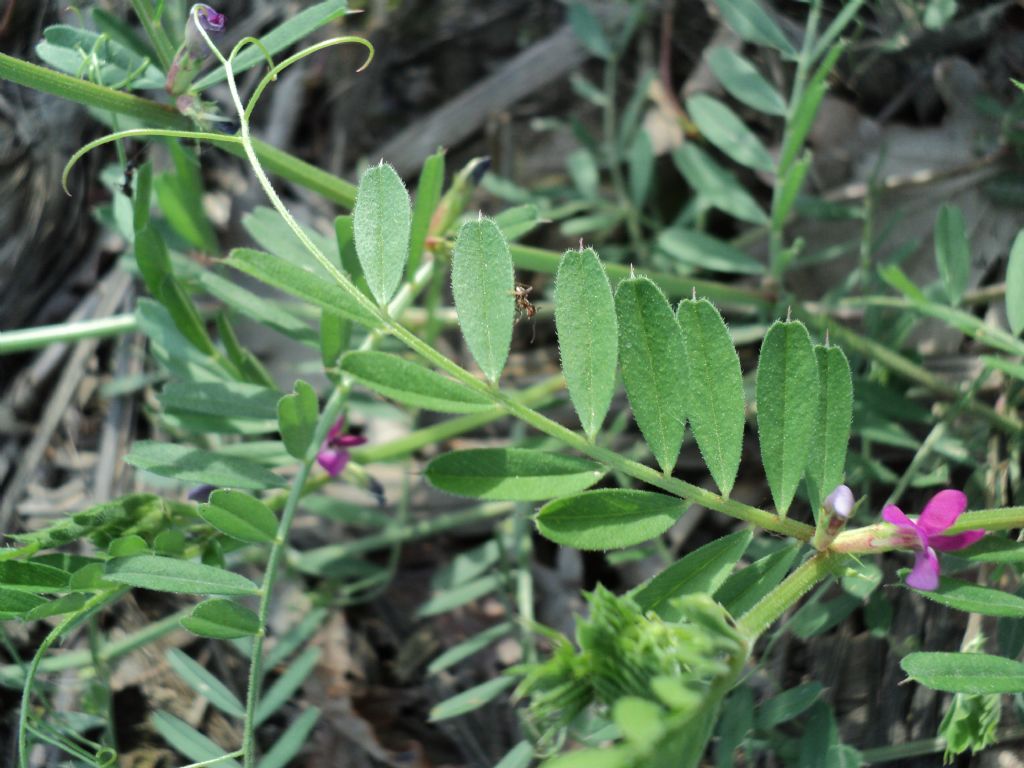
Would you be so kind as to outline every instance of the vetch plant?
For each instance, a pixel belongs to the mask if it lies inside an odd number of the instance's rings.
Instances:
[[[252,140],[250,118],[265,90],[284,69],[317,51],[363,38],[333,37],[276,63],[272,58],[286,43],[344,12],[344,3],[320,2],[260,40],[245,39],[224,56],[213,42],[225,19],[208,5],[193,6],[179,56],[167,60],[169,90],[191,98],[212,82],[225,81],[240,124],[237,136],[193,130],[180,114],[99,86],[0,58],[0,74],[43,88],[56,81],[74,99],[152,121],[155,127],[121,130],[84,146],[67,164],[65,178],[85,152],[129,137],[167,140],[175,171],[157,175],[149,162],[138,169],[132,197],[116,197],[117,218],[149,295],[135,311],[156,363],[165,374],[153,420],[173,441],[136,441],[125,460],[139,469],[209,492],[193,499],[134,493],[12,538],[18,545],[0,553],[0,617],[31,621],[58,616],[27,665],[2,667],[2,680],[21,689],[17,759],[27,767],[32,744],[49,742],[88,765],[110,764],[115,745],[89,742],[50,724],[39,679],[55,645],[136,588],[202,598],[142,637],[82,658],[80,665],[101,672],[120,654],[180,625],[202,639],[246,641],[235,647],[248,672],[242,697],[180,651],[167,656],[174,671],[239,726],[240,742],[227,751],[168,712],[153,716],[153,727],[196,765],[284,766],[301,751],[320,711],[305,707],[270,744],[262,727],[313,673],[320,651],[304,646],[328,609],[371,598],[391,582],[401,543],[467,524],[496,520],[492,536],[439,573],[421,619],[493,594],[515,609],[508,619],[444,651],[429,667],[434,675],[505,637],[516,636],[524,662],[434,706],[434,721],[464,715],[505,694],[522,703],[522,736],[500,764],[528,766],[536,754],[550,766],[697,766],[712,743],[720,765],[744,744],[752,756],[792,737],[783,725],[809,712],[799,751],[823,733],[825,754],[860,760],[838,737],[834,714],[813,682],[756,701],[744,674],[770,657],[782,631],[808,640],[839,612],[821,602],[835,581],[850,611],[881,594],[868,557],[890,550],[913,550],[916,560],[907,584],[946,607],[1017,622],[1024,617],[1024,600],[1008,590],[939,575],[938,552],[955,550],[968,563],[990,563],[1015,582],[1023,547],[1000,532],[1024,527],[1024,507],[1003,505],[969,512],[964,492],[942,490],[914,521],[889,503],[880,523],[867,517],[878,461],[848,449],[866,409],[912,410],[908,394],[892,409],[871,377],[879,366],[948,400],[935,429],[954,430],[959,411],[988,422],[1020,450],[1019,386],[995,410],[977,395],[945,385],[915,363],[787,294],[782,279],[799,248],[783,236],[811,158],[802,146],[843,45],[835,41],[860,4],[853,3],[819,36],[820,4],[813,2],[802,52],[752,0],[720,1],[724,17],[749,42],[768,47],[797,66],[791,100],[742,90],[753,66],[736,54],[718,54],[716,72],[757,108],[786,117],[769,216],[723,179],[706,150],[687,143],[674,159],[687,179],[718,178],[699,193],[699,209],[730,209],[769,227],[771,295],[724,283],[605,264],[595,247],[554,254],[518,245],[520,214],[489,217],[464,209],[482,163],[471,163],[444,192],[444,154],[435,154],[424,164],[414,203],[396,171],[384,162],[369,166],[357,188]],[[434,488],[481,502],[468,510],[408,523],[408,481],[395,511],[366,536],[299,552],[289,538],[295,518],[332,476],[378,461],[401,459],[508,416],[533,439],[436,455],[422,472]],[[662,536],[697,505],[731,519],[736,527],[677,558],[669,552],[656,573],[618,596],[600,584],[585,595],[589,614],[576,619],[574,641],[534,618],[531,529],[560,546],[602,552],[663,545]],[[177,141],[204,141],[242,153],[272,207],[247,220],[262,250],[238,248],[211,269],[179,260],[167,231],[194,247],[217,251],[197,200],[202,190],[193,155]],[[515,338],[517,269],[551,272],[561,373],[524,390],[511,386],[505,371]],[[909,653],[899,662],[910,677],[936,690],[977,697],[1024,691],[1024,667],[1012,653]],[[285,394],[233,331],[234,312],[255,320],[290,343],[315,349],[329,386],[321,393],[301,379]],[[405,409],[449,416],[385,445],[343,433],[358,386]],[[278,636],[268,624],[274,589],[287,567],[320,581],[329,597],[288,633]],[[336,219],[333,239],[314,234],[298,224],[271,181],[271,172],[325,194],[353,211]],[[972,315],[918,297],[908,302],[995,345],[992,366],[1011,371],[1022,344],[1006,330],[979,329]],[[458,327],[474,368],[463,367],[431,342],[449,283]],[[299,300],[318,321],[315,331],[287,305],[269,301],[235,283],[239,271]],[[746,337],[705,294],[757,314],[761,327]],[[250,57],[269,68],[244,104],[235,78]],[[956,710],[984,723],[986,744],[993,728],[992,700],[961,700]],[[698,98],[687,106],[706,133],[726,112]],[[564,388],[576,417],[567,425],[543,411]],[[764,489],[765,508],[740,500],[741,469]],[[770,173],[773,164],[748,143],[734,159]],[[631,242],[642,252],[644,221],[635,208],[626,214]],[[225,306],[209,323],[193,297],[202,291]],[[619,374],[637,433],[614,408]],[[157,51],[167,51],[151,12],[141,11]],[[594,36],[590,45],[609,61],[621,50]],[[195,80],[207,50],[221,68]],[[377,549],[390,551],[383,566],[359,558]],[[911,462],[919,466],[935,458],[922,442]],[[410,320],[413,306],[429,314],[422,330]],[[894,499],[912,483],[893,476]],[[760,461],[744,447],[756,432]],[[689,230],[682,240],[711,248]],[[683,451],[700,469],[681,469]]]

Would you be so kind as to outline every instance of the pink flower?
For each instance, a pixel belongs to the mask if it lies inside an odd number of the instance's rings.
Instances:
[[[907,534],[907,545],[916,550],[914,567],[905,582],[910,586],[921,590],[932,591],[938,587],[940,569],[936,551],[953,551],[967,547],[984,536],[985,530],[971,530],[948,536],[940,535],[950,527],[967,507],[967,498],[962,492],[954,490],[943,490],[933,496],[917,519],[911,520],[897,506],[889,505],[883,511],[882,518]]]
[[[332,426],[317,455],[317,461],[333,478],[343,471],[349,460],[349,453],[348,448],[364,444],[367,440],[361,436],[351,435],[343,435],[342,431],[344,427],[344,416]]]

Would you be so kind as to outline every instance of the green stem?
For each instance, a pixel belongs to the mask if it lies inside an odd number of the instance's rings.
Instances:
[[[127,592],[129,588],[123,588],[98,593],[85,602],[78,611],[67,616],[49,632],[37,648],[24,679],[18,723],[17,735],[19,768],[28,768],[28,719],[31,706],[31,693],[42,659],[51,646],[72,626],[110,602],[114,602]]]
[[[162,25],[153,15],[149,0],[131,0],[133,7],[155,50],[161,67],[164,72],[169,70],[175,54],[175,49]]]
[[[816,584],[833,573],[836,564],[842,559],[843,555],[827,551],[815,555],[806,561],[741,617],[737,622],[739,630],[749,637],[751,643]]]
[[[137,320],[134,314],[122,314],[103,318],[0,332],[0,355],[11,354],[39,348],[54,343],[73,341],[88,338],[105,338],[133,331],[137,328]]]

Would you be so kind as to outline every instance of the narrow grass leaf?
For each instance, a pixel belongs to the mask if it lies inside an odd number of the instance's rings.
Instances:
[[[312,706],[304,710],[275,741],[273,745],[257,763],[257,768],[286,768],[307,744],[309,735],[319,719],[321,711],[318,707]]]
[[[774,171],[774,162],[763,143],[739,117],[724,103],[706,94],[697,94],[686,99],[687,112],[703,136],[724,154],[740,165],[756,170],[770,173]]]
[[[939,587],[935,591],[913,590],[918,594],[932,601],[957,610],[989,616],[1020,618],[1024,617],[1024,598],[1002,590],[977,585],[958,579],[947,577],[940,577]]]
[[[806,468],[818,414],[819,378],[816,359],[808,332],[799,322],[776,322],[769,329],[762,344],[756,380],[757,416],[762,461],[778,514],[785,516]]]
[[[753,535],[748,529],[725,536],[701,547],[685,556],[634,590],[633,597],[643,611],[653,610],[663,617],[671,599],[685,594],[714,593],[727,578],[735,564],[742,557]]]
[[[847,359],[841,348],[818,346],[814,348],[819,378],[818,414],[815,422],[806,474],[812,509],[816,511],[822,499],[838,486],[844,478],[846,457],[852,422],[853,394],[850,367]]]
[[[262,723],[288,702],[313,671],[321,656],[321,649],[317,647],[309,647],[292,662],[275,682],[264,693],[257,706],[254,719],[257,725]]]
[[[264,662],[265,668],[274,668],[281,663],[308,640],[318,630],[323,626],[328,614],[327,608],[318,607],[311,610],[295,625],[283,635],[277,637],[273,646],[266,654]]]
[[[226,754],[224,749],[176,716],[164,711],[157,711],[150,716],[149,721],[154,728],[171,747],[190,760],[198,762],[215,760]],[[241,768],[240,764],[232,759],[217,760],[217,768]]]
[[[221,489],[213,492],[208,503],[198,505],[198,512],[201,517],[223,533],[241,541],[253,543],[268,543],[273,541],[276,536],[278,522],[274,513],[259,500],[241,491]]]
[[[554,287],[555,317],[562,366],[571,399],[585,433],[592,439],[600,429],[609,408],[614,393],[618,351],[618,330],[614,298],[608,278],[596,252],[589,249],[566,251],[559,264]]]
[[[602,467],[586,459],[537,450],[516,448],[496,448],[492,449],[476,449],[447,453],[432,460],[425,470],[426,478],[435,488],[458,495],[489,500],[523,501],[544,500],[581,491],[596,483],[604,474]]]
[[[226,685],[191,657],[178,648],[167,649],[165,656],[170,666],[194,691],[208,699],[211,704],[229,716],[240,718],[245,717],[245,708],[236,696],[228,689]]]
[[[783,117],[787,110],[785,101],[776,88],[763,77],[749,60],[730,48],[716,46],[709,50],[705,57],[712,71],[728,93],[740,102],[753,109],[769,115]]]
[[[386,306],[401,283],[409,253],[411,222],[410,198],[404,184],[393,167],[382,162],[365,171],[360,181],[353,213],[353,227],[356,252],[371,293],[380,305]]]
[[[689,423],[702,456],[722,494],[728,496],[734,484],[741,457],[744,428],[744,395],[741,369],[738,356],[724,321],[716,308],[707,299],[689,300],[680,302],[676,315],[683,334],[689,389],[688,397],[694,406],[689,409]]]
[[[606,550],[623,548],[647,541],[660,535],[670,528],[688,508],[689,503],[676,497],[643,491],[626,489],[600,489],[552,501],[542,507],[535,518],[538,531],[551,541],[583,550]]]
[[[445,150],[439,150],[427,158],[424,162],[419,176],[411,222],[409,257],[406,272],[407,279],[411,280],[420,264],[434,213],[441,198],[445,174]]]
[[[1005,303],[1008,320],[1012,333],[1018,337],[1024,330],[1024,229],[1016,237],[1010,251],[1006,275],[1006,284]]]
[[[394,354],[374,351],[352,351],[343,356],[340,365],[341,369],[362,385],[400,404],[445,413],[473,413],[494,408],[494,402],[485,395],[469,389],[464,385],[414,362],[409,361]]]
[[[774,48],[785,56],[791,58],[796,56],[797,52],[786,36],[757,0],[715,0],[725,22],[745,41]]]
[[[756,561],[729,576],[714,594],[714,598],[734,617],[742,616],[781,582],[788,572],[800,548],[800,544],[792,544]]]
[[[941,691],[969,694],[995,694],[1024,692],[1024,663],[1010,659],[981,653],[939,652],[917,652],[906,655],[899,664],[910,678],[929,688]]]
[[[508,357],[514,320],[514,272],[508,244],[494,220],[482,218],[463,224],[454,245],[452,259],[452,291],[461,329],[471,354],[486,377],[493,382],[497,381]]]
[[[154,555],[140,555],[134,557],[114,559],[108,562],[103,576],[104,580],[134,587],[166,592],[189,594],[245,595],[259,594],[259,588],[247,578],[229,571],[195,562]]]
[[[801,152],[823,98],[828,89],[827,79],[845,48],[844,44],[840,43],[832,46],[823,58],[808,83],[794,111],[778,161],[778,173],[784,176],[789,170],[791,164]]]
[[[482,650],[498,640],[510,634],[515,628],[515,624],[511,622],[503,622],[480,632],[460,643],[449,648],[431,661],[427,668],[427,673],[432,675],[449,668]]]
[[[289,263],[268,253],[244,248],[238,248],[231,251],[226,264],[269,285],[315,306],[359,323],[371,329],[379,325],[378,321],[358,304],[347,292],[335,284],[312,272]]]
[[[192,448],[187,446],[149,441],[137,441],[124,459],[126,463],[161,476],[173,478],[189,484],[203,484],[259,490],[284,485],[284,479],[255,463],[244,459]]]
[[[212,598],[204,601],[196,606],[189,615],[181,620],[182,626],[194,634],[215,639],[231,639],[256,635],[260,629],[259,617],[251,610],[234,601],[222,598]]]
[[[683,333],[661,289],[647,278],[629,278],[620,283],[615,295],[615,305],[619,331],[619,351],[625,388],[638,426],[662,470],[669,474],[674,467],[685,431],[688,386]]]
[[[939,209],[934,228],[934,242],[936,262],[946,295],[952,305],[958,305],[967,287],[970,274],[970,249],[966,232],[966,226],[962,212],[957,206],[946,204]]]
[[[430,710],[429,719],[432,723],[467,714],[487,704],[516,683],[516,679],[512,677],[498,677],[464,691],[438,704]]]
[[[300,379],[295,382],[294,393],[281,397],[277,404],[277,414],[280,433],[286,449],[291,456],[298,459],[304,459],[311,445],[319,416],[319,402],[315,390],[306,382]]]

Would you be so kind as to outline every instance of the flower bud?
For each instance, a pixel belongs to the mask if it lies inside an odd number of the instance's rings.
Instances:
[[[200,31],[199,26],[211,37],[219,35],[223,32],[226,26],[226,19],[225,15],[216,11],[208,5],[201,3],[197,3],[191,8],[185,30],[184,46],[188,54],[194,58],[203,59],[210,54],[209,47]]]
[[[192,6],[185,29],[183,45],[178,49],[168,73],[165,89],[173,96],[178,97],[186,93],[205,62],[212,54],[209,45],[204,37],[204,32],[211,37],[219,36],[226,27],[226,15],[217,12],[206,4],[199,3]]]
[[[824,501],[823,505],[829,513],[845,520],[848,519],[853,509],[855,501],[851,489],[845,485],[839,485],[828,495]]]

